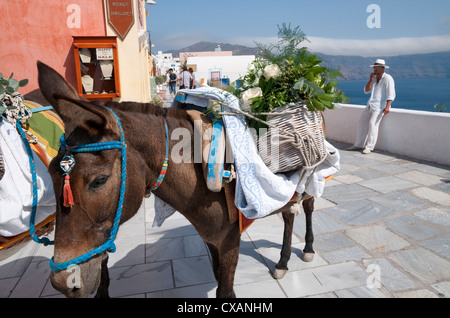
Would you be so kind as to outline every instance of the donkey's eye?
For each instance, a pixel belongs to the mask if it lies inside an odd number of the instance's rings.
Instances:
[[[98,175],[94,180],[94,181],[89,184],[89,190],[95,190],[99,188],[106,183],[109,178],[109,176],[103,175]]]

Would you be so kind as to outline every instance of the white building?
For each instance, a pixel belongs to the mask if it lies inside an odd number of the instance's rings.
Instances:
[[[156,75],[162,75],[166,74],[171,67],[174,71],[174,73],[180,73],[180,65],[179,58],[173,58],[172,53],[163,53],[162,51],[158,51],[158,55],[154,56],[156,68]]]
[[[255,59],[255,55],[244,55],[240,56],[204,56],[188,57],[187,65],[197,65],[197,70],[195,73],[196,82],[201,83],[201,79],[207,80],[209,84],[210,81],[219,79],[228,78],[230,84],[246,74],[249,66]]]

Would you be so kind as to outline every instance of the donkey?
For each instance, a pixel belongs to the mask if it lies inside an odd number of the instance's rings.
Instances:
[[[115,227],[116,211],[121,210],[120,225],[130,219],[138,210],[144,198],[152,193],[172,206],[191,222],[210,250],[214,275],[217,281],[216,296],[222,298],[235,297],[233,283],[239,255],[240,235],[238,222],[230,223],[224,190],[217,192],[208,191],[201,163],[194,163],[193,157],[189,163],[174,163],[169,157],[166,162],[168,166],[163,180],[156,188],[165,156],[165,141],[170,132],[179,127],[186,129],[193,135],[194,131],[193,122],[184,110],[163,108],[150,104],[131,102],[108,102],[104,104],[89,101],[78,95],[76,91],[62,76],[45,64],[38,62],[39,86],[45,98],[54,108],[65,124],[65,144],[49,165],[49,172],[53,181],[57,204],[53,264],[66,263],[106,243]],[[79,263],[81,285],[76,287],[68,286],[67,282],[71,271],[53,268],[50,277],[53,286],[68,297],[85,297],[96,292],[96,297],[108,297],[109,278],[107,265],[108,251],[104,249]],[[288,269],[287,264],[291,254],[291,241],[295,214],[289,213],[289,205],[273,213],[282,213],[285,224],[281,257],[274,272],[274,278],[282,278]],[[307,223],[304,254],[308,262],[314,254],[311,218],[314,207],[314,197],[302,201]],[[77,145],[118,142],[122,137],[126,145],[126,173],[124,175],[122,150],[116,148],[85,152],[75,152]],[[61,167],[64,156],[71,153],[76,161],[68,179]],[[67,183],[71,191],[73,203],[67,204]],[[126,186],[122,190],[121,179],[126,174]]]

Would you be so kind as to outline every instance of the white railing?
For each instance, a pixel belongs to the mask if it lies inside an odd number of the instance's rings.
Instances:
[[[405,155],[412,158],[421,159],[443,164],[450,165],[450,114],[448,113],[417,111],[391,108],[391,112],[384,117],[380,125],[379,136],[376,149],[382,150],[397,154]],[[344,104],[340,104],[333,110],[326,110],[324,114],[326,126],[326,134],[328,139],[353,144],[355,140],[358,121],[365,106]]]

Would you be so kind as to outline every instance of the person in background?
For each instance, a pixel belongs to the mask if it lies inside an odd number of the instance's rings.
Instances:
[[[190,70],[188,70],[191,75],[190,89],[194,89],[196,88],[195,81],[195,77],[194,72],[192,67],[190,68],[188,69]]]
[[[370,154],[374,149],[377,141],[379,128],[380,123],[383,117],[389,113],[392,103],[396,97],[395,88],[395,83],[393,79],[389,74],[385,73],[385,69],[389,68],[383,59],[377,59],[375,63],[370,67],[373,67],[373,73],[370,74],[370,78],[364,89],[365,94],[371,94],[366,107],[361,116],[358,126],[356,140],[353,146],[346,149],[349,150],[358,150],[363,149],[362,154]]]
[[[187,69],[183,71],[180,76],[181,78],[181,82],[180,89],[188,89],[190,88],[191,76],[190,72]]]
[[[170,68],[168,72],[169,76],[169,91],[172,99],[175,97],[176,93],[176,89],[177,75],[174,73],[172,68]]]

